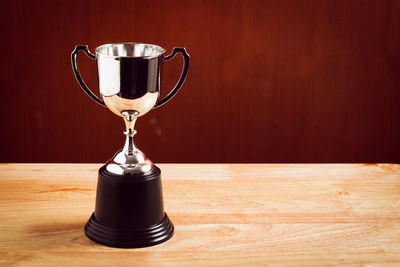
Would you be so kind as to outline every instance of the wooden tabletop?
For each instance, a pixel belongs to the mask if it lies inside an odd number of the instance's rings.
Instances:
[[[13,266],[238,266],[265,265],[294,266],[359,265],[400,266],[400,165],[386,164],[159,164],[162,173],[165,209],[175,226],[175,236],[165,243],[153,247],[138,249],[119,249],[102,246],[87,239],[83,232],[83,228],[94,208],[97,173],[100,164],[0,164],[0,265]]]

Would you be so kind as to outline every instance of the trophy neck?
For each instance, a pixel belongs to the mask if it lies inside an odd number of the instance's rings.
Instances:
[[[126,127],[126,131],[124,133],[126,136],[125,144],[122,150],[115,155],[106,165],[106,169],[110,172],[117,174],[123,175],[128,174],[142,174],[147,172],[154,168],[154,164],[144,154],[144,153],[137,149],[134,143],[134,136],[137,132],[134,128],[135,123],[139,114],[139,112],[132,110],[133,111],[128,110],[121,113],[124,119]]]
[[[122,113],[126,127],[126,131],[123,133],[126,135],[126,139],[125,144],[123,150],[127,155],[133,155],[137,150],[136,146],[135,148],[133,137],[137,132],[138,131],[134,130],[135,123],[139,114],[139,112],[135,111],[124,111]]]

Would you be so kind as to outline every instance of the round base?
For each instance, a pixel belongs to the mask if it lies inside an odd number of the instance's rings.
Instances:
[[[87,237],[93,241],[103,245],[119,248],[138,248],[156,245],[166,241],[172,237],[174,232],[174,227],[166,213],[164,217],[160,223],[149,227],[136,229],[116,229],[105,226],[96,221],[96,219],[93,212],[91,217],[85,226],[85,233]]]

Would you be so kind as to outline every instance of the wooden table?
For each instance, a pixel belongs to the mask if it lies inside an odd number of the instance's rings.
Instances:
[[[175,225],[175,236],[167,242],[153,247],[138,249],[118,249],[101,246],[88,240],[83,233],[83,227],[94,208],[98,164],[0,164],[0,265],[13,266],[221,266],[277,265],[294,266],[356,265],[400,266],[400,165],[380,164],[198,164],[159,164],[163,172],[163,182],[165,209]]]

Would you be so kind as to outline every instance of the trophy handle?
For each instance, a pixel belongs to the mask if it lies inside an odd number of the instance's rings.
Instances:
[[[71,61],[74,74],[78,82],[81,87],[89,97],[91,97],[93,100],[101,105],[106,107],[105,103],[92,92],[90,90],[86,85],[83,80],[80,74],[77,63],[77,57],[79,50],[83,50],[87,56],[93,59],[96,59],[96,56],[90,53],[87,45],[77,45],[71,55]]]
[[[172,59],[177,53],[181,53],[182,54],[184,59],[184,63],[182,71],[180,78],[178,82],[168,95],[161,100],[157,102],[157,104],[152,108],[156,108],[164,104],[170,100],[179,90],[183,84],[187,75],[189,64],[190,57],[187,53],[185,48],[173,48],[173,53],[165,57],[164,58],[165,61]]]

